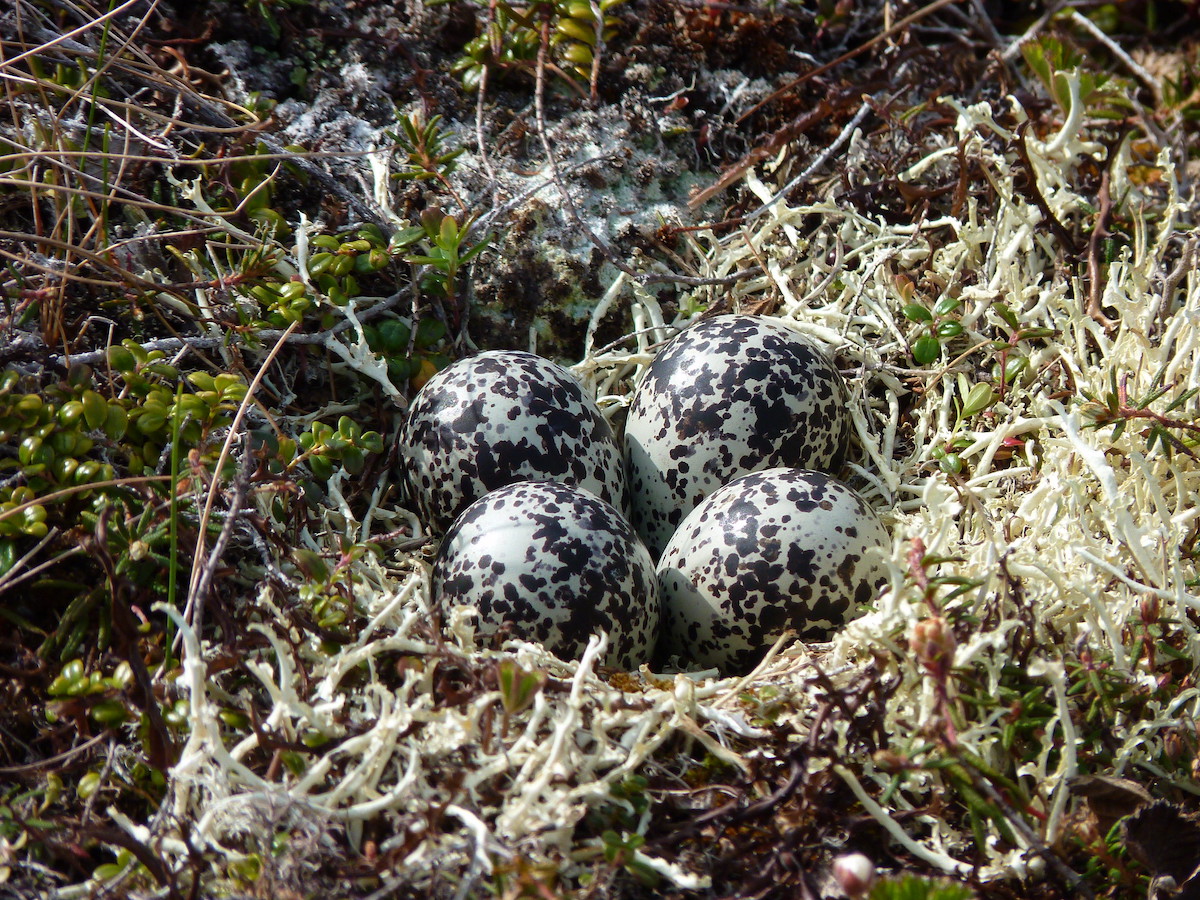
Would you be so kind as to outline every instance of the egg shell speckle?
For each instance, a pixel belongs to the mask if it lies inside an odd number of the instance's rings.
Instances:
[[[730,674],[748,672],[785,629],[795,629],[803,640],[826,640],[887,580],[884,554],[875,549],[891,546],[888,532],[869,505],[853,490],[825,473],[778,467],[740,477],[714,493],[688,515],[667,546],[658,565],[664,624],[664,650],[689,664],[719,668]]]
[[[851,429],[847,391],[843,379],[816,344],[772,317],[732,315],[707,319],[680,334],[657,355],[638,388],[627,416],[624,445],[631,500],[631,520],[654,555],[661,551],[682,519],[714,490],[741,474],[781,466],[836,472],[843,464]]]
[[[629,509],[619,446],[608,423],[577,380],[565,368],[532,354],[519,351],[488,351],[457,361],[430,379],[413,400],[399,439],[399,449],[409,494],[420,516],[437,533],[442,533],[468,505],[503,485],[527,480],[546,479],[582,486],[623,511]]]
[[[480,609],[479,631],[483,634],[493,634],[507,621],[516,637],[539,642],[562,659],[576,659],[582,654],[592,634],[603,628],[610,640],[604,662],[629,670],[649,661],[655,647],[660,619],[658,587],[653,561],[627,520],[609,504],[579,488],[544,481],[521,483],[500,488],[470,506],[454,523],[442,542],[433,570],[433,597],[438,605],[471,604]]]

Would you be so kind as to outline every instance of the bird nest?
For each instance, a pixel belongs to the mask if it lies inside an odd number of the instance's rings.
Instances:
[[[1195,794],[1188,767],[1195,746],[1197,635],[1194,395],[1200,388],[1200,282],[1194,269],[1195,240],[1178,229],[1183,203],[1169,154],[1142,159],[1133,143],[1096,144],[1078,114],[1043,133],[1013,99],[1003,108],[944,99],[954,121],[925,133],[919,157],[890,183],[934,197],[904,222],[861,201],[878,179],[876,145],[852,120],[828,152],[841,156],[839,181],[791,203],[782,189],[800,164],[785,156],[745,172],[745,183],[762,204],[734,228],[688,232],[681,253],[701,276],[670,315],[645,282],[619,273],[595,310],[577,373],[618,426],[634,385],[659,346],[696,317],[720,310],[769,311],[827,345],[851,386],[856,451],[847,476],[879,512],[894,535],[888,586],[830,644],[805,646],[785,637],[750,675],[607,670],[597,664],[607,640],[598,634],[580,660],[559,660],[535,644],[476,635],[473,609],[434,609],[429,596],[429,547],[353,560],[354,601],[365,624],[340,646],[289,627],[276,592],[263,588],[254,616],[261,650],[227,678],[183,616],[167,608],[183,636],[179,692],[190,704],[190,729],[157,820],[141,823],[110,809],[117,824],[177,869],[203,863],[290,884],[349,848],[360,855],[364,892],[382,896],[548,895],[571,887],[627,895],[727,890],[741,872],[746,897],[776,882],[827,889],[827,862],[845,849],[863,850],[881,867],[945,873],[976,883],[1045,877],[1071,887],[1104,818],[1088,806],[1080,777],[1102,775]],[[1062,262],[1064,225],[1093,220],[1117,201],[1125,240],[1071,248],[1078,258]],[[595,336],[606,313],[622,305],[631,310],[632,333],[599,348]],[[250,698],[256,722],[232,742],[221,718]],[[357,527],[334,503],[325,524],[334,531]],[[1110,253],[1102,276],[1093,254]]]

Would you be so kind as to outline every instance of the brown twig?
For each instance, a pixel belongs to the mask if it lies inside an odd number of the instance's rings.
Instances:
[[[254,468],[255,458],[249,451],[247,435],[243,434],[242,466],[233,484],[233,491],[225,521],[209,555],[205,562],[195,589],[195,606],[193,611],[192,628],[200,635],[203,626],[205,607],[212,580],[221,561],[235,526],[239,518]]]
[[[986,778],[982,777],[970,764],[964,764],[963,769],[977,790],[984,794],[999,810],[1008,822],[1021,834],[1032,850],[1040,856],[1073,891],[1073,895],[1091,900],[1095,895],[1083,881],[1080,875],[1070,868],[1056,852],[1044,842],[1029,826],[1024,819],[1001,795]]]
[[[859,46],[799,76],[770,94],[736,120],[739,124],[771,102],[809,80],[859,55],[879,43],[887,40],[916,22],[959,0],[934,0],[934,2],[914,12]]]
[[[1051,209],[1038,184],[1037,171],[1032,162],[1027,145],[1027,133],[1030,123],[1027,119],[1018,127],[1014,145],[1026,173],[1028,195],[1040,211],[1051,230],[1063,245],[1070,257],[1074,258],[1078,256],[1079,250],[1077,243]]]
[[[1111,193],[1111,169],[1117,149],[1125,137],[1126,129],[1122,128],[1116,140],[1109,146],[1106,156],[1109,162],[1102,171],[1097,197],[1098,208],[1088,246],[1088,301],[1086,311],[1089,316],[1109,331],[1119,324],[1105,315],[1102,306],[1102,298],[1105,281],[1102,260],[1102,247],[1104,240],[1112,234],[1107,228],[1113,213]]]

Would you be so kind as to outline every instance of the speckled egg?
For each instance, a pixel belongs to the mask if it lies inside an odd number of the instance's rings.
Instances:
[[[868,504],[855,491],[825,473],[789,468],[776,468],[739,477],[713,493],[684,519],[657,564],[664,619],[664,651],[706,668],[714,666],[729,674],[743,673],[756,664],[784,630],[795,629],[803,640],[825,640],[875,594],[887,577],[883,551],[891,545],[888,532]]]
[[[632,401],[627,420],[624,447],[631,499],[631,520],[653,554],[659,554],[682,519],[711,492],[741,474],[782,465],[834,472],[843,464],[851,428],[846,387],[839,373],[816,344],[773,317],[730,315],[707,319],[681,333],[654,358]]]
[[[433,596],[443,609],[450,604],[472,604],[480,610],[479,629],[482,634],[494,633],[506,622],[515,637],[539,642],[562,659],[578,659],[592,635],[603,628],[610,638],[604,663],[630,670],[650,660],[657,639],[660,616],[657,581],[653,561],[627,520],[612,505],[577,487],[547,481],[519,483],[500,488],[470,506],[453,524],[441,544],[433,573]]]
[[[566,369],[535,355],[518,351],[488,351],[457,361],[430,379],[413,400],[400,436],[399,450],[410,496],[423,520],[438,534],[445,531],[461,511],[490,491],[520,481],[545,479],[582,486],[623,511],[628,509],[620,448],[609,425],[582,386]]]

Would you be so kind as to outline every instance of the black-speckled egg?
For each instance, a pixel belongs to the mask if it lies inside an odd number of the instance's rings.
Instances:
[[[413,400],[399,438],[400,457],[411,498],[421,516],[435,532],[442,534],[460,512],[490,491],[515,482],[544,479],[579,485],[625,512],[628,506],[620,449],[612,430],[581,384],[564,368],[535,355],[518,351],[488,351],[457,361],[430,379]]]
[[[649,661],[656,643],[660,616],[657,581],[653,560],[627,520],[614,507],[584,490],[551,481],[518,483],[497,489],[470,506],[453,524],[442,542],[433,570],[433,596],[438,605],[471,604],[480,610],[480,634],[494,633],[506,622],[515,637],[539,642],[562,659],[579,658],[592,635],[603,628],[610,641],[604,662],[629,670]]]
[[[713,493],[686,517],[666,548],[657,567],[663,608],[664,651],[688,663],[717,667],[729,674],[743,673],[756,664],[784,630],[795,629],[803,640],[825,640],[872,597],[886,579],[885,549],[891,545],[888,532],[868,504],[855,491],[825,473],[787,468],[777,468],[741,476]]]
[[[731,315],[707,319],[681,333],[657,355],[639,386],[629,410],[624,445],[631,500],[631,520],[653,554],[659,554],[683,518],[714,490],[741,474],[781,466],[836,472],[843,463],[851,429],[847,392],[843,379],[818,346],[774,317]]]

